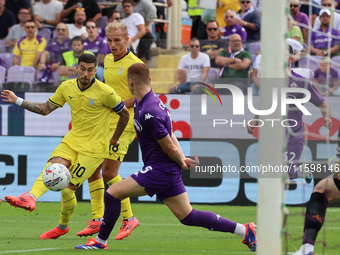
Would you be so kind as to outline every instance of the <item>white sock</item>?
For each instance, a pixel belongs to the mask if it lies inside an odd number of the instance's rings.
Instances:
[[[307,243],[306,243],[302,245],[300,249],[300,251],[304,252],[302,253],[304,254],[308,254],[310,252],[314,252],[314,245]]]
[[[243,239],[245,238],[246,231],[246,227],[242,224],[237,223],[234,233],[235,234],[239,236]]]
[[[26,194],[29,195],[33,197],[35,201],[37,200],[35,196],[31,193]]]
[[[107,244],[107,240],[104,240],[102,239],[97,236],[95,239],[97,242],[102,244],[105,245]]]

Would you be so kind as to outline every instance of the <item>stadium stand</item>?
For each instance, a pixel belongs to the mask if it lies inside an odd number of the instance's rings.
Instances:
[[[13,66],[8,69],[7,74],[7,80],[5,85],[4,86],[5,89],[7,89],[18,92],[19,91],[33,91],[33,86],[35,83],[35,71],[34,67],[30,66]]]
[[[5,84],[6,70],[6,68],[2,66],[0,66],[0,90],[4,89],[3,88],[3,84]]]
[[[5,66],[7,69],[11,67],[12,65],[13,67],[13,61],[14,55],[11,53],[0,53],[0,58],[2,61],[3,64],[4,62],[6,66]]]

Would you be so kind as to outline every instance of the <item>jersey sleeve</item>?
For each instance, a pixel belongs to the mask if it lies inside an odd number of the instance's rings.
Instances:
[[[125,106],[121,98],[112,88],[108,86],[108,88],[106,92],[105,91],[104,104],[110,108],[111,108],[117,113],[121,112]]]
[[[309,102],[310,102],[316,106],[317,106],[321,105],[324,101],[324,99],[320,92],[319,92],[315,86],[310,83],[308,85],[308,90],[309,90],[311,94],[311,98]]]
[[[64,88],[63,90],[64,84],[63,82],[57,89],[54,95],[53,95],[47,100],[51,103],[58,107],[63,107],[66,102],[65,98],[63,94]]]
[[[203,54],[203,67],[210,67],[210,59],[208,55],[204,53],[200,53]]]
[[[45,50],[46,46],[46,39],[42,37],[41,40],[41,41],[38,47],[37,52],[43,52]]]
[[[12,52],[14,55],[20,56],[21,55],[21,51],[19,49],[19,45],[18,47],[19,42],[20,41],[16,42],[14,48]]]
[[[158,140],[162,139],[168,135],[171,136],[166,128],[162,117],[152,117],[150,118],[145,120],[145,125],[150,131],[153,137],[157,140]],[[156,114],[153,115],[151,111],[150,113],[145,113],[148,114],[155,116]]]

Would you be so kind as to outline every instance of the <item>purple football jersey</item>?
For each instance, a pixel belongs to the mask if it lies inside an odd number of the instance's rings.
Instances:
[[[60,44],[57,40],[57,38],[53,38],[48,44],[45,50],[49,52],[50,54],[50,62],[53,63],[60,63],[62,60],[62,53],[72,50],[70,42],[71,41],[67,38]]]
[[[311,45],[315,47],[317,49],[329,49],[329,48],[334,46],[335,45],[339,45],[340,41],[340,32],[335,29],[332,28],[330,32],[328,28],[324,33],[321,28],[316,31],[313,31],[311,37]],[[330,40],[330,47],[328,46],[329,42]],[[330,33],[331,35],[328,34]]]
[[[293,78],[295,77],[290,77],[288,87],[294,88],[304,88],[308,90],[311,94],[311,98],[309,102],[313,104],[318,107],[320,105],[324,102],[324,98],[323,97],[317,89],[309,82],[303,81],[303,79],[307,79],[306,78],[292,71],[292,76],[294,76],[298,78],[298,79]],[[301,110],[294,105],[288,105],[288,119],[292,119],[296,121],[297,122],[289,121],[290,126],[292,126],[291,129],[291,133],[292,131],[295,135],[293,136],[303,135],[303,131],[302,118],[303,114]],[[289,93],[288,97],[293,98],[300,99],[304,97],[306,95],[303,93]],[[294,127],[293,127],[296,123],[298,124]]]
[[[102,54],[106,55],[107,54],[109,50],[108,45],[106,40],[99,36],[97,36],[97,37],[92,43],[88,38],[84,39],[84,50],[85,50],[92,52],[97,58],[98,54]]]
[[[327,73],[323,73],[320,68],[317,68],[314,72],[314,79],[318,80],[318,83],[321,84],[325,85],[327,81],[326,77],[327,75]],[[333,87],[334,85],[334,81],[338,80],[339,79],[339,75],[336,69],[332,67],[330,67],[329,76],[329,87]]]
[[[245,43],[247,38],[247,33],[245,29],[240,25],[236,23],[235,24],[233,27],[229,28],[226,25],[224,28],[225,30],[222,37],[220,38],[225,39],[229,41],[229,39],[231,35],[236,33],[240,35],[243,43]]]
[[[299,26],[302,31],[303,28],[307,28],[309,25],[309,20],[308,16],[305,13],[299,12],[294,18],[295,21],[294,24],[295,25]]]
[[[134,118],[134,125],[141,148],[144,165],[155,165],[153,166],[161,165],[162,171],[167,172],[180,171],[179,166],[166,155],[157,141],[167,136],[167,135],[172,136],[172,126],[170,114],[164,104],[151,89],[142,99],[138,104],[135,99],[134,108],[135,115]]]

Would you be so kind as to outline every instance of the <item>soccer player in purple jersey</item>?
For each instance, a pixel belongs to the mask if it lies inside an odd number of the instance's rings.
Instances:
[[[233,233],[241,237],[243,241],[252,251],[256,250],[257,242],[254,223],[240,224],[224,218],[212,212],[194,210],[191,205],[181,177],[181,169],[189,170],[190,166],[186,163],[189,159],[185,157],[177,139],[173,133],[170,114],[165,106],[152,90],[150,86],[151,77],[148,67],[140,62],[129,66],[127,77],[130,91],[135,95],[136,99],[134,103],[135,110],[134,125],[141,148],[144,165],[142,170],[133,174],[129,177],[109,187],[105,194],[105,210],[104,215],[98,236],[94,239],[90,238],[86,244],[74,247],[77,249],[107,249],[107,241],[112,230],[120,214],[121,200],[127,197],[133,197],[147,195],[152,196],[156,194],[160,200],[164,202],[182,224],[190,226],[199,226],[204,227],[210,230]],[[190,161],[190,165],[193,166],[200,164],[196,155]]]
[[[290,126],[286,131],[287,147],[284,157],[285,162],[287,162],[289,170],[289,179],[304,178],[307,183],[312,182],[312,177],[311,173],[302,169],[297,167],[297,164],[300,159],[304,144],[303,123],[302,118],[303,112],[294,105],[288,105],[288,114],[287,118]],[[332,124],[330,108],[318,90],[310,82],[306,82],[306,79],[302,76],[294,72],[289,66],[290,75],[288,87],[295,88],[302,88],[306,89],[310,92],[311,96],[310,102],[319,108],[324,120],[326,128],[330,129]],[[248,133],[250,134],[254,133],[254,127],[258,125],[257,116],[255,116],[253,121],[251,121],[247,127]],[[289,93],[287,97],[299,99],[305,97],[304,93]],[[289,53],[293,56],[293,48],[289,45]],[[290,57],[289,58],[290,65],[294,61],[294,57]]]

